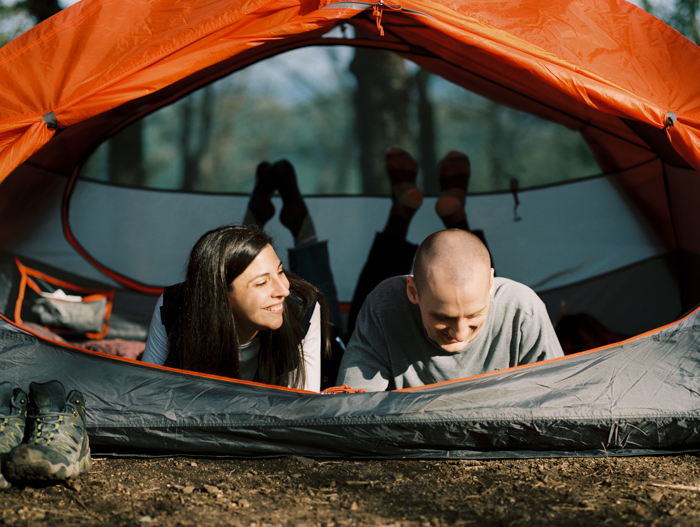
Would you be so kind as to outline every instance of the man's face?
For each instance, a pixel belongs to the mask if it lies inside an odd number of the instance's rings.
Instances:
[[[494,285],[493,268],[488,275],[484,275],[483,280],[473,280],[465,284],[456,284],[447,280],[440,280],[434,276],[428,277],[419,294],[412,276],[407,277],[407,293],[410,301],[419,307],[423,324],[429,338],[447,352],[460,352],[473,340],[477,337],[487,317],[490,304],[490,296]]]

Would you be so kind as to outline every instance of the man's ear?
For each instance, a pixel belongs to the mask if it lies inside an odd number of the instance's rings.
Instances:
[[[489,294],[490,296],[493,292],[495,283],[494,280],[495,272],[494,268],[491,268],[490,273],[490,283]]]
[[[407,278],[407,295],[410,302],[414,304],[418,304],[418,293],[416,285],[414,280],[412,276],[408,275]]]

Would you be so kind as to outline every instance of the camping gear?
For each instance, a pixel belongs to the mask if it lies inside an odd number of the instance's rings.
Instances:
[[[0,490],[4,490],[9,488],[13,485],[4,477],[6,462],[11,451],[22,442],[24,435],[26,420],[27,396],[21,389],[12,387],[10,383],[6,382],[0,382]]]
[[[29,411],[26,425],[28,430],[26,439],[11,451],[6,464],[6,470],[9,479],[15,482],[52,481],[63,481],[75,478],[88,471],[92,465],[89,443],[85,423],[85,400],[80,392],[73,390],[67,396],[64,386],[55,380],[44,383],[31,383],[29,391]]]
[[[700,303],[700,212],[695,203],[700,187],[700,86],[700,49],[663,23],[627,2],[614,0],[567,2],[523,0],[508,4],[450,1],[384,3],[285,0],[192,2],[176,6],[162,0],[128,5],[121,0],[82,0],[0,48],[0,220],[4,226],[0,236],[0,310],[6,319],[0,337],[0,371],[15,387],[55,379],[79,389],[90,402],[88,424],[92,445],[110,451],[210,454],[252,456],[294,454],[354,457],[431,456],[610,455],[691,450],[699,447],[697,314],[657,331]],[[115,292],[107,338],[142,338],[160,288],[176,281],[189,249],[197,237],[237,209],[243,215],[248,197],[125,188],[79,178],[80,168],[100,143],[128,125],[220,77],[286,50],[310,45],[351,45],[388,49],[469,90],[581,132],[604,175],[563,185],[468,197],[469,211],[486,233],[500,275],[526,283],[540,293],[553,319],[561,309],[592,314],[613,332],[638,335],[624,344],[545,363],[417,390],[371,394],[313,395],[165,369],[56,344],[17,330],[10,305],[17,305],[17,264],[30,266],[84,287]],[[348,299],[388,199],[348,197],[306,199],[320,235],[330,240],[331,258],[341,300]],[[427,197],[411,233],[418,240],[440,226],[427,218],[435,200]],[[352,39],[323,36],[341,24],[354,26],[363,36]]]

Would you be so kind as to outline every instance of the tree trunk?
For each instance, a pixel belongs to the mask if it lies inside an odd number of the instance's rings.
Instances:
[[[421,68],[415,75],[415,80],[418,96],[418,105],[419,141],[418,149],[419,151],[419,163],[423,176],[423,189],[425,194],[431,196],[435,196],[439,194],[440,189],[437,174],[437,169],[436,138],[434,112],[432,103],[429,97],[428,86],[430,75],[428,71]]]
[[[58,0],[26,0],[24,4],[31,15],[37,19],[38,24],[62,10],[58,3]]]
[[[360,165],[364,195],[389,195],[391,188],[384,166],[384,151],[395,144],[411,150],[411,137],[409,133],[408,112],[410,77],[401,58],[390,52],[357,48],[349,69],[357,81],[357,88],[354,96],[355,118],[355,132],[360,149]]]
[[[143,184],[145,180],[145,173],[143,167],[142,126],[142,121],[137,121],[111,138],[109,142],[109,159],[110,181],[114,183],[132,186],[139,186]]]
[[[212,130],[212,115],[213,107],[211,87],[208,86],[201,90],[200,99],[197,100],[191,96],[179,102],[181,109],[181,148],[183,176],[182,190],[190,191],[200,188],[203,182],[200,172],[200,161],[209,147]]]

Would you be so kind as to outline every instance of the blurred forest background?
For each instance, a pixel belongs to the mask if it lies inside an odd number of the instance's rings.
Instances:
[[[420,165],[419,184],[428,195],[438,194],[436,167],[439,159],[452,148],[466,152],[472,160],[471,193],[507,191],[515,178],[521,189],[595,175],[600,172],[587,146],[577,132],[493,102],[437,77],[392,53],[345,46],[327,46],[292,50],[230,75],[131,125],[101,145],[82,170],[82,177],[123,185],[206,192],[249,193],[253,188],[255,167],[261,161],[287,157],[296,167],[302,192],[308,195],[344,194],[388,196],[390,188],[383,167],[383,152],[389,145],[402,145],[414,154]],[[73,2],[69,0],[0,0],[0,46]],[[698,43],[700,0],[640,0],[639,5]],[[331,36],[353,38],[352,28],[335,30]]]

